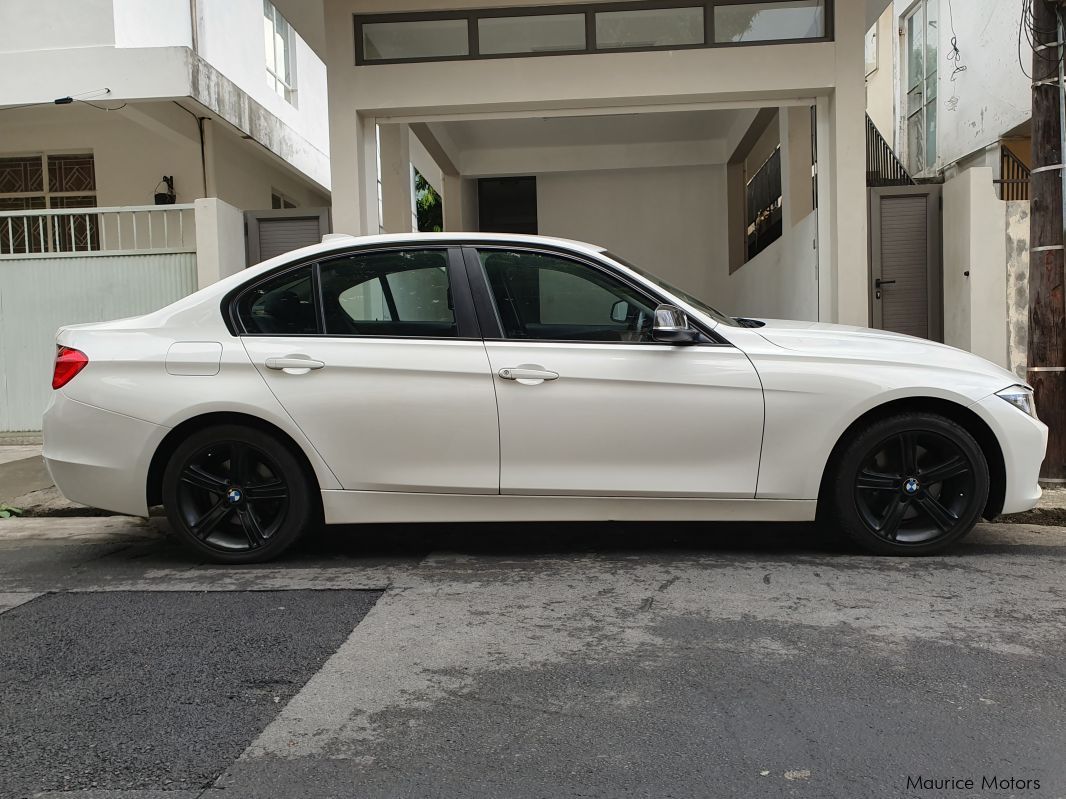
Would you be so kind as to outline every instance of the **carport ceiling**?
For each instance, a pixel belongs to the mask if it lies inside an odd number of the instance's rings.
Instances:
[[[620,145],[725,139],[739,112],[718,110],[650,113],[615,115],[461,121],[431,124],[433,131],[462,151],[532,147],[577,146],[615,144]]]

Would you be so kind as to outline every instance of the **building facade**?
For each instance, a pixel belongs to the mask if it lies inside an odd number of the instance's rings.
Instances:
[[[863,36],[888,1],[827,0],[597,3],[452,0],[279,0],[278,6],[328,66],[334,228],[351,234],[410,230],[412,166],[442,193],[445,230],[504,230],[570,237],[599,243],[715,305],[738,313],[867,324],[870,318],[865,175]]]
[[[0,188],[0,430],[40,429],[58,326],[136,315],[154,310],[247,265],[244,212],[293,216],[304,210],[318,223],[329,203],[330,176],[325,65],[268,0],[254,0],[5,0],[0,10]],[[292,248],[291,237],[280,236],[275,246]]]

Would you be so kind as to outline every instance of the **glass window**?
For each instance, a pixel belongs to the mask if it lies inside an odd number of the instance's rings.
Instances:
[[[904,28],[906,36],[906,84],[907,144],[906,151],[909,172],[919,174],[933,167],[937,157],[937,91],[938,69],[937,9],[935,1],[923,0],[906,18]]]
[[[727,5],[714,7],[715,42],[721,43],[820,38],[826,36],[825,19],[825,0],[790,0],[783,2],[748,3],[741,5]]]
[[[246,332],[250,334],[268,334],[298,336],[319,333],[311,265],[284,273],[260,284],[240,296],[237,306],[237,315]]]
[[[411,337],[453,337],[458,335],[447,270],[447,253],[443,250],[405,250],[349,256],[325,262],[319,267],[327,334]]]
[[[469,42],[468,23],[466,19],[442,19],[432,20],[377,23],[362,24],[363,56],[366,61],[464,56],[469,54]]]
[[[509,54],[582,50],[586,48],[585,17],[582,13],[550,15],[487,17],[478,19],[479,53],[484,54]]]
[[[273,90],[288,102],[293,103],[295,99],[294,58],[293,54],[295,39],[294,32],[288,22],[269,0],[263,0],[264,26],[264,39],[267,75],[267,83]]]
[[[633,48],[697,45],[704,43],[704,11],[702,7],[690,8],[646,9],[603,12],[596,13],[596,45],[598,49]]]
[[[545,254],[486,249],[478,252],[496,304],[506,338],[533,340],[637,342],[651,341],[655,303],[617,279],[593,267],[560,257]]]
[[[22,210],[96,207],[96,189],[94,155],[89,153],[40,155],[0,158],[0,210]],[[94,215],[79,215],[60,219],[33,215],[10,226],[0,227],[0,254],[55,252],[100,249],[99,218]]]

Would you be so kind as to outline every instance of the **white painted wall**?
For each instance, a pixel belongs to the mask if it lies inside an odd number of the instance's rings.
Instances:
[[[1019,63],[1018,32],[1023,0],[953,0],[935,0],[938,9],[939,52],[937,136],[938,140],[937,169],[941,170],[995,142],[1031,117],[1031,93],[1029,83]],[[904,38],[897,35],[895,50],[894,105],[896,119],[893,132],[896,152],[905,154],[905,124],[901,110],[905,92],[900,85],[906,78]],[[954,35],[966,69],[952,78],[953,64],[947,60]],[[901,18],[913,5],[914,0],[893,0],[895,30],[901,27]],[[952,111],[949,103],[954,94],[958,104]],[[1024,38],[1022,61],[1032,60],[1024,51]]]
[[[197,288],[203,288],[223,278],[240,272],[246,265],[244,215],[241,210],[214,197],[195,200],[196,238],[196,266]]]
[[[198,0],[201,17],[199,27],[199,54],[252,98],[276,116],[323,153],[329,152],[325,65],[300,37],[296,36],[296,104],[290,104],[267,85],[263,33],[263,0]]]
[[[736,315],[763,318],[818,320],[817,252],[813,245],[817,235],[817,213],[813,212],[787,231],[781,238],[753,259],[729,276],[725,294],[732,300],[727,312]]]
[[[93,152],[95,162],[98,206],[112,206],[152,204],[154,190],[162,175],[174,175],[178,203],[190,202],[204,196],[199,141],[195,119],[169,101],[130,104],[119,112],[104,112],[84,105],[50,106],[4,112],[0,155],[48,152],[72,153]],[[209,144],[209,185],[221,199],[244,210],[270,209],[271,189],[279,189],[305,207],[328,205],[328,198],[297,178],[256,143],[242,139],[216,122]]]
[[[140,48],[178,46],[192,47],[192,32],[189,0],[111,0],[113,5],[114,27],[114,45],[120,48]]]
[[[720,165],[661,169],[646,169],[540,174],[537,180],[539,233],[546,235],[573,238],[598,244],[727,312],[732,299],[725,290],[728,267],[725,167]]]
[[[111,10],[111,0],[7,0],[0,1],[0,53],[13,53],[55,49],[113,45],[115,41],[115,33]]]
[[[1008,367],[1008,313],[1006,264],[1007,258],[1007,204],[996,198],[990,168],[972,168],[946,182],[944,189],[944,323],[945,343],[973,352],[1004,367]]]

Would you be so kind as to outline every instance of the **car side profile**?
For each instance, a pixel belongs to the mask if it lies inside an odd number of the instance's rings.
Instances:
[[[546,237],[456,233],[338,238],[264,262],[143,317],[60,329],[51,400],[44,418],[44,458],[59,489],[72,501],[136,516],[162,503],[174,533],[201,556],[228,563],[260,562],[280,555],[311,525],[366,522],[654,520],[659,521],[823,521],[875,554],[928,554],[966,536],[978,520],[1034,507],[1048,430],[1037,418],[1031,391],[1012,374],[972,354],[905,335],[840,325],[731,318],[597,246]]]

